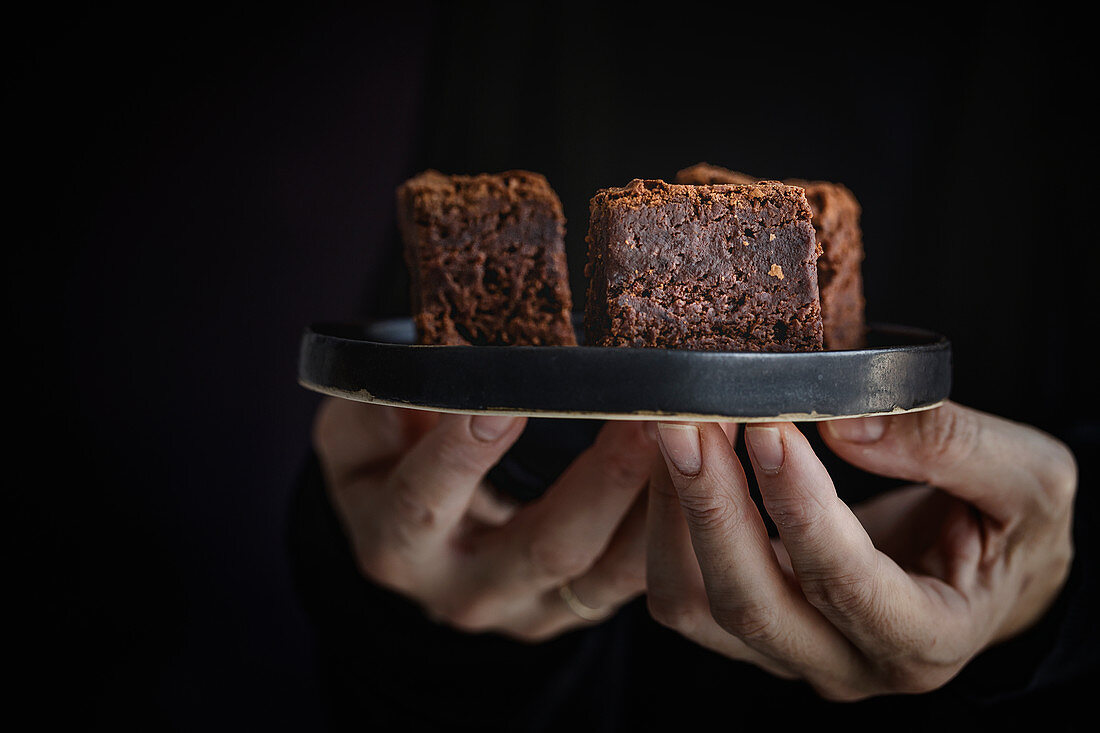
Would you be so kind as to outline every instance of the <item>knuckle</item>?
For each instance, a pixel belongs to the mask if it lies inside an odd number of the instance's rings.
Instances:
[[[408,476],[398,471],[391,474],[393,500],[392,504],[397,520],[395,526],[427,529],[433,527],[436,521],[437,509],[410,481]]]
[[[916,434],[918,442],[917,454],[921,459],[934,465],[954,465],[960,462],[973,452],[978,442],[981,423],[974,414],[968,410],[953,406],[916,413]]]
[[[604,455],[601,468],[605,485],[627,489],[637,489],[645,482],[650,467],[646,462],[639,460],[637,456],[621,451],[613,451]]]
[[[724,603],[712,600],[710,607],[711,616],[725,630],[738,638],[768,643],[776,640],[782,634],[777,612],[773,606],[756,602]]]
[[[1051,569],[1047,576],[1057,579],[1057,586],[1060,587],[1066,580],[1071,570],[1076,553],[1076,549],[1071,535],[1068,531],[1062,541],[1058,543],[1056,548],[1053,552],[1050,564]]]
[[[766,509],[769,516],[778,528],[790,531],[797,535],[800,543],[810,543],[814,546],[824,543],[828,527],[822,520],[827,513],[826,508],[816,497],[813,492],[798,491],[781,498],[769,495],[766,499]]]
[[[566,543],[555,537],[540,537],[532,541],[528,547],[529,561],[535,572],[543,576],[559,579],[566,579],[578,576],[588,568],[591,560],[586,553]]]
[[[854,569],[849,572],[840,574],[830,573],[816,575],[809,573],[801,573],[799,577],[804,596],[816,608],[831,608],[846,616],[862,618],[870,615],[874,606],[873,587],[866,572],[861,569]]]
[[[598,456],[605,480],[609,484],[626,488],[636,488],[642,484],[648,475],[650,467],[648,455],[655,452],[656,448],[651,442],[643,439],[641,430],[637,425],[613,423],[598,435],[593,450]]]
[[[1042,508],[1047,515],[1060,516],[1073,506],[1078,484],[1078,468],[1075,456],[1065,443],[1052,439],[1053,445],[1052,455],[1039,479],[1042,496]]]
[[[689,524],[697,529],[705,531],[719,531],[729,529],[733,520],[733,513],[727,504],[716,500],[713,496],[701,496],[689,490],[679,492],[679,502],[685,517]]]
[[[669,596],[661,594],[655,594],[651,591],[647,596],[647,607],[651,617],[661,625],[687,635],[691,634],[698,628],[703,617],[703,610],[687,599],[679,596]]]
[[[768,515],[778,527],[797,531],[801,537],[813,529],[816,516],[801,498],[789,500],[778,500],[769,496],[766,506]]]
[[[472,438],[462,434],[453,432],[441,437],[436,446],[435,455],[440,464],[463,474],[480,474],[485,472],[489,467],[483,458],[486,449],[491,447],[480,446],[474,442]]]

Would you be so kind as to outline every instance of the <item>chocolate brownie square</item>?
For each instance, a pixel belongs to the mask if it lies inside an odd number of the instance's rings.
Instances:
[[[576,345],[571,319],[572,304],[564,247],[564,217],[560,200],[541,174],[517,170],[496,174],[448,175],[430,169],[403,183],[397,190],[398,222],[411,281],[410,294],[419,344],[474,345]]]
[[[858,348],[865,344],[865,309],[861,265],[864,255],[860,222],[861,207],[853,193],[845,186],[835,182],[788,179],[784,183],[804,188],[813,213],[812,221],[822,253],[818,261],[818,285],[820,293],[824,332],[824,345],[832,350]],[[677,183],[701,185],[725,183],[743,184],[756,182],[756,178],[718,166],[701,163],[677,172]]]
[[[636,179],[624,187],[601,190],[591,200],[586,273],[589,278],[585,314],[586,342],[592,345],[743,351],[799,351],[822,349],[822,328],[817,282],[818,251],[809,208],[803,189],[772,181],[741,185],[682,185]]]

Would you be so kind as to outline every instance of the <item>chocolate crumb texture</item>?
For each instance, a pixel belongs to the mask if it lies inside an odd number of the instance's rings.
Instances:
[[[822,349],[822,326],[817,281],[817,262],[820,252],[810,220],[811,210],[803,189],[771,180],[741,184],[689,185],[637,179],[623,187],[600,190],[590,201],[585,319],[586,341],[594,345],[742,351],[797,351]]]
[[[397,190],[397,212],[411,284],[409,289],[419,344],[472,345],[576,345],[571,318],[572,305],[564,245],[565,221],[560,201],[543,175],[519,169],[495,174],[449,175],[430,169],[404,182]]]
[[[813,213],[812,222],[822,253],[817,264],[825,347],[831,349],[859,348],[865,344],[865,303],[862,278],[862,264],[864,252],[860,222],[861,207],[853,193],[841,183],[787,178],[785,183],[804,189]],[[705,163],[700,163],[679,171],[676,176],[677,183],[699,185],[722,184],[749,184],[758,180],[744,173]]]

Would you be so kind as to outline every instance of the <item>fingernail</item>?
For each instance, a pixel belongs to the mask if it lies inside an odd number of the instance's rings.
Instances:
[[[501,416],[495,415],[476,415],[471,419],[470,430],[476,439],[486,442],[491,442],[497,439],[507,431],[516,418],[505,415]]]
[[[663,452],[679,473],[688,476],[696,476],[701,469],[701,455],[699,431],[695,425],[668,423],[658,423],[658,431]]]
[[[826,427],[836,439],[856,443],[872,443],[882,438],[886,429],[886,418],[880,417],[866,417],[864,418],[849,418],[827,421]]]
[[[657,433],[657,423],[652,421],[646,421],[643,425],[643,431],[647,438],[656,442],[658,438]]]
[[[768,472],[778,472],[782,467],[784,460],[784,447],[780,429],[775,427],[757,426],[750,425],[746,427],[745,434],[746,441],[758,468]]]

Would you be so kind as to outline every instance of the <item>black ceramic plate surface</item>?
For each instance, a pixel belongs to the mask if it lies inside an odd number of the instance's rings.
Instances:
[[[715,352],[611,347],[444,346],[415,345],[413,322],[406,317],[363,324],[321,323],[306,329],[300,344],[298,381],[307,389],[356,401],[449,412],[514,414],[541,417],[613,419],[685,419],[705,421],[813,420],[914,411],[934,407],[948,398],[951,381],[951,346],[944,336],[916,328],[879,324],[870,327],[866,349],[792,353]]]

